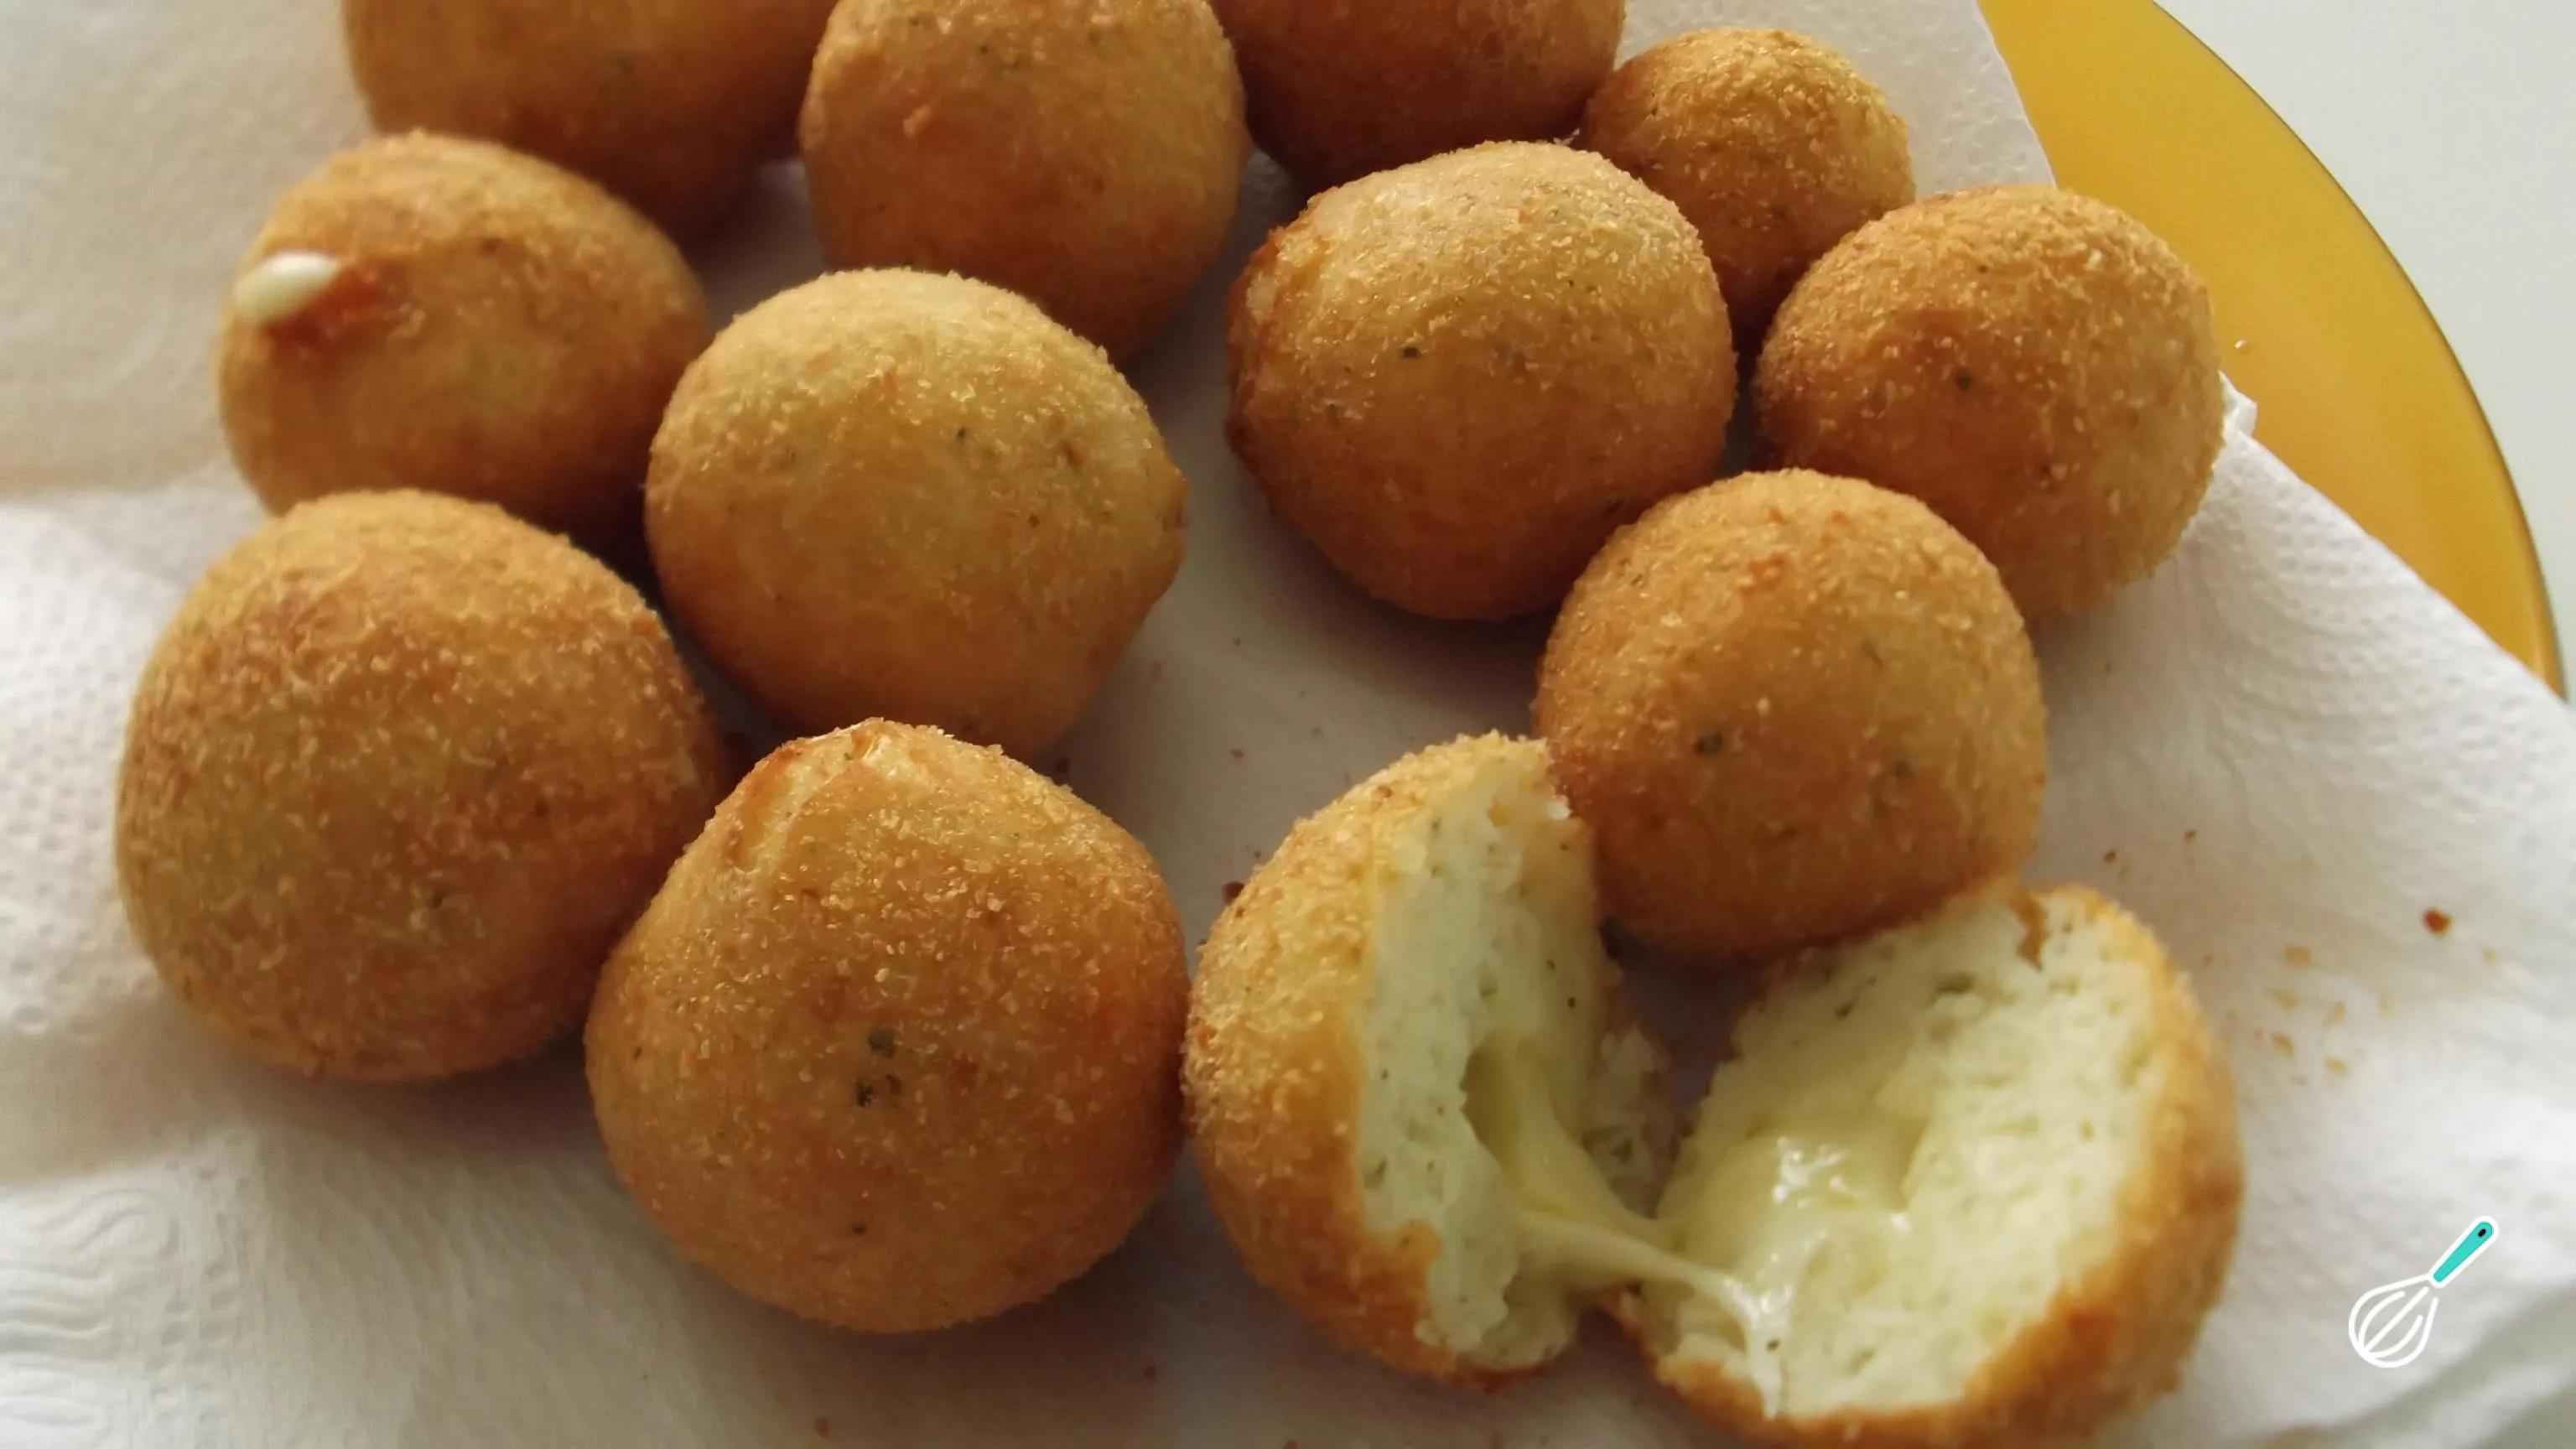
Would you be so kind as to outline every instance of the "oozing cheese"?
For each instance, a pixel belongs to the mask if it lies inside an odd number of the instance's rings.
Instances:
[[[1519,1041],[1492,1042],[1471,1061],[1467,1082],[1468,1112],[1479,1138],[1501,1166],[1522,1235],[1523,1273],[1542,1276],[1569,1292],[1593,1292],[1642,1281],[1663,1282],[1715,1298],[1733,1311],[1747,1307],[1744,1287],[1736,1278],[1697,1265],[1672,1252],[1673,1227],[1635,1211],[1620,1200],[1566,1122],[1538,1053]]]
[[[1798,1308],[1800,1288],[1821,1249],[1831,1242],[1838,1253],[1891,1254],[1907,1232],[1902,1185],[1920,1125],[1880,1115],[1812,1112],[1751,1136],[1706,1166],[1691,1192],[1659,1218],[1641,1215],[1619,1199],[1567,1123],[1539,1051],[1518,1040],[1489,1041],[1471,1062],[1467,1082],[1468,1113],[1477,1135],[1502,1169],[1522,1235],[1523,1271],[1571,1292],[1596,1292],[1628,1284],[1663,1284],[1697,1296],[1734,1320],[1744,1340],[1751,1376],[1767,1399],[1776,1399],[1780,1382],[1776,1349]]]
[[[1886,1115],[1810,1110],[1767,1125],[1706,1165],[1686,1192],[1668,1198],[1664,1207],[1676,1250],[1698,1263],[1722,1266],[1744,1288],[1741,1302],[1726,1307],[1742,1333],[1748,1373],[1768,1403],[1776,1403],[1780,1385],[1779,1346],[1788,1336],[1808,1277],[1829,1244],[1835,1256],[1888,1262],[1910,1230],[1903,1208],[1904,1179],[1921,1125]]]

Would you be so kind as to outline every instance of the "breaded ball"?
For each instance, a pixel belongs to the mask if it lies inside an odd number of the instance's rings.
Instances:
[[[422,489],[492,502],[543,526],[604,538],[634,529],[649,442],[674,385],[711,334],[705,298],[680,253],[640,215],[593,185],[554,166],[481,142],[418,134],[367,142],[335,157],[285,194],[243,262],[225,312],[216,368],[223,423],[240,471],[271,510],[344,490]]]
[[[1587,99],[1610,72],[1624,22],[1624,0],[1215,0],[1241,64],[1255,139],[1306,186],[1316,190],[1487,140],[1556,140],[1574,132]]]
[[[1592,97],[1580,140],[1676,203],[1699,232],[1717,272],[1740,346],[1750,355],[1790,287],[1813,262],[1857,227],[1915,198],[1907,129],[1882,92],[1829,46],[1780,29],[1710,29],[1675,37],[1631,59]]]
[[[1366,178],[1322,195],[1257,254],[1235,289],[1228,330],[1232,443],[1279,513],[1365,591],[1404,610],[1447,619],[1501,619],[1552,606],[1604,539],[1659,498],[1709,481],[1719,463],[1737,384],[1724,305],[1697,236],[1673,205],[1597,156],[1554,145],[1504,143],[1444,156]]]
[[[492,140],[578,171],[624,197],[675,231],[692,235],[712,222],[760,163],[784,154],[832,0],[436,0],[342,0],[345,38],[357,86],[377,127],[388,132],[419,128]]]
[[[1918,502],[1850,480],[1790,471],[1724,481],[1663,504],[1606,546],[1567,599],[1544,655],[1534,715],[1569,801],[1598,834],[1609,913],[1651,945],[1695,963],[1739,962],[1888,925],[2021,863],[2034,846],[2045,774],[2044,713],[2037,666],[2021,620],[1990,563]]]
[[[1936,196],[1862,228],[1815,265],[1781,310],[1756,368],[1756,413],[1764,445],[1784,464],[1857,476],[1922,499],[1992,558],[2025,614],[2037,618],[2087,609],[2151,571],[2173,550],[2203,498],[2222,439],[2223,397],[2210,294],[2191,268],[2147,229],[2112,206],[2054,188],[2021,185]]]
[[[926,1330],[994,1314],[1040,1297],[1083,1272],[1122,1241],[1158,1194],[1180,1146],[1179,1064],[1187,985],[1178,917],[1153,861],[1136,841],[1070,793],[1004,756],[924,728],[875,722],[781,747],[725,801],[608,964],[585,1039],[591,1093],[612,1164],[644,1210],[685,1254],[751,1295],[818,1321],[876,1333]]]
[[[1618,1307],[1663,1380],[1731,1437],[1794,1449],[1938,1449],[1966,1445],[2072,1445],[2173,1387],[2228,1274],[2245,1184],[2234,1088],[2216,1040],[2186,981],[2144,927],[2113,903],[2078,887],[2037,893],[1999,886],[1956,903],[1927,920],[1785,965],[1735,1030],[1735,1056],[1717,1069],[1658,1210],[1681,1257],[1735,1291],[1721,1295],[1651,1279]]]
[[[734,322],[685,376],[654,444],[646,507],[647,536],[666,598],[696,641],[756,701],[803,732],[880,716],[931,724],[1029,757],[1065,731],[1084,708],[1180,565],[1186,487],[1142,401],[1099,351],[1012,294],[978,282],[910,271],[836,273],[779,295]]]
[[[842,267],[903,266],[971,275],[1025,295],[1067,326],[1124,359],[1158,334],[1225,243],[1250,145],[1234,58],[1207,0],[1120,0],[1034,4],[1020,0],[848,0],[836,13],[814,70],[801,121],[801,143],[826,252]]]
[[[116,804],[116,861],[127,914],[143,950],[187,1005],[252,1053],[305,1074],[384,1081],[441,1078],[525,1057],[580,1024],[603,959],[724,791],[725,752],[705,703],[656,617],[630,587],[574,547],[482,505],[416,493],[372,493],[317,500],[269,523],[218,561],[187,599],[147,665],[129,724]]]
[[[1668,1161],[1673,1122],[1663,1049],[1627,1017],[1617,968],[1602,949],[1589,836],[1555,792],[1537,743],[1489,736],[1426,749],[1388,767],[1297,827],[1214,925],[1193,991],[1185,1073],[1195,1153],[1210,1201],[1254,1276],[1336,1341],[1410,1373],[1487,1384],[1536,1368],[1567,1348],[1592,1295],[1623,1280],[1583,1253],[1585,1239],[1659,1234],[1644,1218]]]

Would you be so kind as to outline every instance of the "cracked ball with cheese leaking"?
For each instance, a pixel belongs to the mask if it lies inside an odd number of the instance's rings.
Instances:
[[[1196,1156],[1211,1203],[1253,1276],[1334,1340],[1416,1375],[1488,1385],[1539,1369],[1569,1346],[1588,1308],[1611,1311],[1690,1407],[1753,1443],[1913,1449],[1972,1443],[2065,1445],[2170,1387],[2222,1285],[2236,1230],[2243,1179],[2231,1083],[2192,993],[2141,925],[2091,892],[1984,885],[1916,922],[1847,947],[1774,963],[1669,1172],[1670,1106],[1661,1047],[1629,1020],[1598,934],[1589,834],[1553,789],[1538,745],[1489,737],[1430,748],[1396,763],[1301,824],[1217,922],[1194,987],[1184,1073]]]
[[[1153,861],[1135,839],[1069,792],[1002,754],[920,727],[874,721],[780,747],[727,798],[609,962],[592,1010],[585,1046],[593,1102],[611,1162],[639,1205],[683,1253],[747,1293],[814,1320],[873,1333],[927,1330],[991,1315],[1038,1298],[1085,1271],[1124,1240],[1162,1188],[1180,1140],[1178,1067],[1187,985],[1178,917]]]

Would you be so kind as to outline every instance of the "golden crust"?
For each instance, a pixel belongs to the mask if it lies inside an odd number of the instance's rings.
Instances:
[[[2243,1192],[2243,1168],[2233,1082],[2190,987],[2146,928],[2110,901],[2082,887],[2059,887],[2046,895],[2079,905],[2089,919],[2124,942],[2128,955],[2151,971],[2154,983],[2154,1049],[2140,1071],[2160,1081],[2147,1151],[2121,1198],[2115,1240],[2095,1267],[2064,1286],[2043,1315],[1982,1369],[1958,1401],[1899,1413],[1854,1412],[1783,1421],[1767,1417],[1752,1386],[1705,1364],[1658,1362],[1656,1374],[1712,1423],[1750,1443],[1809,1449],[1930,1449],[1961,1445],[2035,1449],[2073,1444],[2174,1387],[2203,1322],[2220,1294],[2237,1235]]]
[[[2111,206],[2050,187],[1999,187],[1932,198],[1863,227],[1815,265],[1782,308],[1755,371],[1756,417],[1765,446],[1784,464],[1861,477],[1922,499],[1994,559],[2023,611],[2033,619],[2091,608],[2168,556],[2200,504],[2222,439],[2223,393],[2209,292],[2189,266],[2143,226]]]
[[[1053,317],[1123,358],[1156,336],[1224,245],[1250,144],[1232,52],[1206,0],[1103,0],[1087,5],[1029,5],[1018,0],[852,0],[837,11],[816,64],[800,130],[816,214],[829,255],[842,267],[903,266],[975,276],[1029,296]]]
[[[1610,72],[1625,16],[1622,0],[1215,0],[1242,67],[1254,133],[1262,146],[1309,188],[1318,189],[1487,140],[1556,140],[1575,129],[1586,99]]]
[[[1202,949],[1191,1001],[1184,1079],[1194,1154],[1212,1206],[1253,1276],[1334,1340],[1407,1372],[1463,1384],[1492,1385],[1509,1379],[1428,1338],[1427,1269],[1442,1247],[1435,1231],[1418,1223],[1385,1235],[1368,1224],[1355,1150],[1363,1090],[1362,1034],[1373,983],[1369,957],[1393,827],[1424,808],[1485,758],[1536,752],[1535,743],[1489,735],[1423,750],[1398,761],[1299,824],[1220,916]]]
[[[874,722],[777,750],[724,803],[608,964],[585,1040],[593,1101],[612,1163],[641,1206],[685,1254],[754,1296],[822,1322],[873,1332],[917,1331],[982,1317],[1036,1299],[1083,1272],[1122,1241],[1158,1194],[1180,1145],[1179,1054],[1188,987],[1177,915],[1152,860],[1136,841],[1082,801],[1008,758],[927,729]]]
[[[2045,773],[2045,714],[2032,646],[1991,565],[1919,503],[1851,480],[1790,472],[1741,476],[1668,501],[1610,541],[1574,588],[1547,644],[1533,713],[1569,802],[1595,832],[1609,914],[1650,943],[1685,960],[1711,965],[1752,959],[1890,924],[2025,860],[2035,841]]]
[[[417,493],[327,498],[270,523],[217,562],[188,598],[147,664],[131,717],[116,803],[118,883],[139,943],[181,999],[236,1041],[269,1061],[315,1075],[391,1081],[443,1077],[527,1056],[579,1024],[602,959],[722,792],[727,771],[715,724],[659,622],[629,586],[570,546],[482,506]]]
[[[1673,205],[1598,157],[1559,146],[1505,143],[1439,157],[1324,193],[1259,252],[1235,288],[1229,320],[1230,440],[1275,507],[1363,590],[1398,607],[1444,619],[1500,619],[1552,606],[1610,532],[1660,498],[1714,476],[1734,402],[1736,377],[1723,302],[1697,236]]]
[[[705,298],[682,256],[643,217],[595,186],[559,168],[482,143],[419,133],[369,142],[339,154],[286,193],[241,263],[243,273],[281,251],[310,250],[338,259],[345,270],[309,308],[279,322],[258,326],[227,306],[215,364],[223,419],[236,464],[271,511],[334,492],[414,488],[496,503],[540,525],[603,539],[633,530],[648,444],[674,385],[711,335]]]
[[[1630,59],[1592,96],[1580,141],[1675,202],[1701,235],[1717,273],[1739,345],[1750,353],[1798,276],[1837,242],[1864,223],[1913,200],[1915,193],[1906,127],[1880,91],[1837,52],[1813,39],[1781,30],[1712,28],[1675,37]]]
[[[832,0],[552,0],[540,5],[517,0],[341,0],[344,35],[356,83],[379,130],[425,129],[495,141],[587,175],[684,235],[702,231],[738,193],[756,165],[785,151]]]
[[[979,282],[908,272],[837,273],[780,294],[733,323],[685,375],[655,440],[646,501],[647,538],[670,605],[708,654],[761,705],[801,730],[822,730],[877,715],[929,724],[1028,756],[1051,744],[1081,713],[1180,566],[1186,486],[1142,401],[1099,352],[1019,298]]]

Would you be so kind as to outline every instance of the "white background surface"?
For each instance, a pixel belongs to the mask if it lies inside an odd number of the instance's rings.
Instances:
[[[2501,444],[2536,537],[2563,645],[2576,638],[2576,412],[2566,394],[2576,379],[2576,268],[2567,251],[2576,234],[2576,106],[2566,85],[2566,66],[2576,54],[2576,8],[2553,0],[2162,0],[2165,5],[2248,80],[2335,174],[2393,250],[2453,344]]]
[[[2384,238],[2429,305],[2468,374],[2515,478],[2550,590],[2563,653],[2576,641],[2576,413],[2565,392],[2576,379],[2576,269],[2565,252],[2576,222],[2576,108],[2565,85],[2565,63],[2576,54],[2576,7],[2543,0],[2161,0],[2265,97],[2335,175]],[[2562,1402],[2498,1442],[2498,1449],[2556,1449],[2576,1443],[2576,1402]]]

